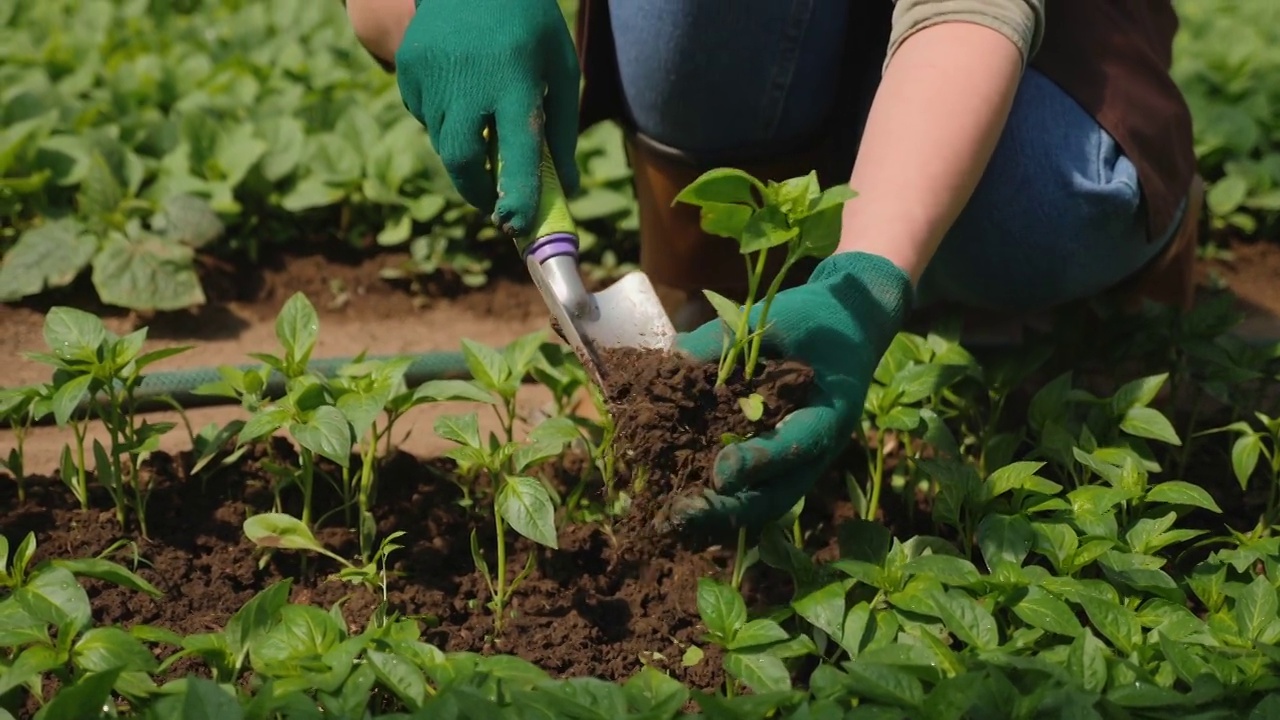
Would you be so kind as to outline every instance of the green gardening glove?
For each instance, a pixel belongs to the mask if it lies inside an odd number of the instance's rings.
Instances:
[[[520,236],[532,231],[540,193],[541,162],[544,138],[566,194],[576,192],[579,180],[575,157],[578,132],[579,65],[574,43],[556,0],[420,0],[396,56],[397,81],[406,107],[425,127],[456,189],[465,200],[488,215],[507,233]],[[492,170],[486,167],[488,146],[482,132],[493,123],[501,165],[496,184]]]
[[[788,513],[847,445],[862,418],[865,399],[874,370],[902,324],[912,293],[909,276],[887,259],[866,253],[841,253],[821,261],[806,284],[779,293],[772,303],[761,354],[807,362],[815,372],[814,388],[808,406],[785,417],[772,432],[723,448],[714,466],[714,491],[673,501],[673,519],[678,524],[707,530],[742,527],[757,528]],[[718,319],[678,338],[677,348],[700,360],[712,362],[719,360],[723,329]],[[759,304],[750,313],[753,328],[758,323]]]

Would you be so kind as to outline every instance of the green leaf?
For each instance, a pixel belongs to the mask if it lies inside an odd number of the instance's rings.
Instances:
[[[752,653],[733,651],[725,655],[724,666],[726,672],[746,685],[755,693],[781,692],[791,689],[791,679],[790,674],[782,660],[765,652]]]
[[[705,172],[678,193],[673,202],[679,202],[701,206],[711,203],[748,205],[754,207],[758,206],[757,193],[762,197],[765,193],[765,188],[758,180],[745,171],[727,167],[713,169]]]
[[[75,558],[73,559],[56,559],[52,561],[53,565],[67,570],[77,577],[90,577],[109,582],[124,588],[146,593],[155,597],[163,597],[163,592],[141,577],[118,564],[101,558]]]
[[[298,166],[306,146],[306,129],[302,122],[294,117],[285,115],[270,117],[262,120],[258,126],[258,132],[267,142],[267,148],[258,165],[259,170],[268,181],[278,183],[293,173]]]
[[[1030,626],[1069,637],[1078,637],[1083,629],[1075,614],[1066,603],[1038,586],[1031,586],[1025,589],[1025,594],[1010,607],[1015,614]]]
[[[828,584],[817,590],[807,593],[791,602],[791,606],[800,616],[835,640],[841,639],[844,625],[846,585],[838,582]]]
[[[234,695],[209,679],[192,675],[181,679],[177,690],[173,689],[176,683],[165,686],[165,695],[156,700],[151,709],[154,717],[160,718],[165,717],[180,718],[184,720],[244,720],[244,711]]]
[[[770,645],[788,640],[791,636],[782,627],[772,620],[761,618],[751,620],[741,627],[726,648],[730,650],[742,650],[764,645]]]
[[[299,520],[287,514],[281,513],[261,513],[247,518],[243,524],[243,531],[250,541],[261,547],[324,552],[324,548],[305,525]]]
[[[798,237],[799,229],[790,225],[786,216],[778,207],[767,206],[756,211],[744,229],[740,242],[740,251],[743,255],[765,251],[788,243]]]
[[[278,621],[265,633],[254,639],[250,646],[250,661],[254,670],[262,674],[277,677],[299,676],[310,670],[327,670],[322,657],[343,640],[343,631],[337,620],[326,610],[311,605],[287,604],[280,609]]]
[[[733,335],[741,325],[744,310],[741,305],[713,291],[704,289],[702,292],[717,314],[727,327],[726,332]]]
[[[96,218],[110,215],[116,212],[126,197],[126,190],[120,178],[116,175],[111,166],[101,152],[94,150],[90,152],[86,174],[81,183],[77,197],[78,208],[83,217]]]
[[[351,427],[352,438],[364,439],[383,410],[390,394],[387,388],[380,392],[348,392],[339,397],[336,406]]]
[[[451,379],[429,380],[421,385],[414,391],[414,400],[421,399],[437,402],[458,401],[468,401],[489,404],[493,402],[493,398],[490,392],[470,381]]]
[[[578,425],[573,419],[563,416],[558,416],[545,420],[532,429],[528,435],[527,439],[532,442],[541,442],[558,444],[562,446],[577,441],[582,438]]]
[[[924,689],[919,679],[907,671],[896,667],[862,661],[853,661],[846,664],[847,681],[851,689],[857,694],[875,701],[902,708],[918,708],[924,699]]]
[[[1181,446],[1181,441],[1171,423],[1160,411],[1152,407],[1133,407],[1126,411],[1120,423],[1120,428],[1125,432],[1134,436],[1158,441],[1177,446]]]
[[[1249,182],[1244,176],[1229,174],[1210,185],[1206,193],[1206,201],[1210,210],[1214,215],[1221,216],[1230,214],[1240,207],[1249,194]]]
[[[530,443],[522,444],[512,453],[512,471],[520,473],[531,467],[560,455],[563,450],[563,443],[547,441],[535,441]]]
[[[472,375],[481,386],[501,395],[506,395],[511,379],[511,369],[502,354],[493,348],[464,338],[461,343],[466,364]]]
[[[512,528],[522,535],[543,545],[554,549],[558,547],[557,531],[555,525],[555,510],[547,490],[537,479],[523,476],[513,476],[505,479],[495,501],[495,506]]]
[[[1167,481],[1152,486],[1146,496],[1146,502],[1160,502],[1170,504],[1197,507],[1221,514],[1221,509],[1205,489],[1183,481]]]
[[[646,666],[623,683],[623,690],[628,700],[629,706],[638,713],[644,713],[646,717],[660,718],[674,717],[689,699],[689,690],[681,683],[650,666]]]
[[[1086,629],[1082,634],[1078,635],[1069,647],[1067,658],[1067,669],[1073,677],[1078,678],[1087,691],[1100,692],[1106,685],[1108,679],[1107,652],[1101,641],[1090,631]]]
[[[467,447],[481,449],[481,443],[478,418],[475,412],[461,415],[446,415],[438,417],[433,424],[433,431],[441,438]]]
[[[834,207],[807,215],[799,223],[799,234],[798,253],[800,257],[823,259],[831,255],[838,246],[842,231],[843,207]]]
[[[194,249],[200,249],[221,238],[225,230],[224,224],[205,199],[186,194],[175,194],[166,198],[161,205],[158,225],[154,228],[163,234],[166,240],[179,243]]]
[[[194,263],[194,254],[191,248],[155,235],[143,233],[131,238],[113,232],[104,240],[102,248],[94,258],[92,265],[92,282],[102,302],[134,310],[157,311],[175,311],[205,304],[206,300]]]
[[[72,378],[56,389],[51,402],[56,424],[60,426],[65,426],[75,412],[88,397],[91,385],[94,379],[93,375],[81,375]]]
[[[26,613],[58,628],[61,634],[73,636],[90,623],[92,618],[90,602],[87,594],[70,571],[59,567],[49,567],[35,574],[26,585],[15,591],[13,595]]]
[[[90,313],[70,307],[55,306],[46,314],[43,326],[43,337],[46,345],[54,355],[60,359],[70,361],[78,360],[91,363],[96,360],[97,352],[107,338],[107,332],[101,319]]]
[[[67,286],[87,267],[97,250],[97,240],[83,231],[79,224],[73,221],[62,220],[52,222],[24,231],[13,246],[3,254],[3,264],[0,268],[0,301],[11,302],[38,294],[44,291]]]
[[[295,292],[283,305],[275,321],[275,333],[277,339],[285,350],[287,359],[295,363],[305,363],[309,359],[318,338],[319,328],[319,319],[314,307],[305,294],[301,292]]]
[[[1168,372],[1156,375],[1142,378],[1127,383],[1118,389],[1111,399],[1111,405],[1113,413],[1118,416],[1124,416],[1130,409],[1147,406],[1152,402],[1168,378]]]
[[[730,641],[739,628],[746,622],[747,614],[745,603],[740,594],[729,585],[708,577],[699,577],[697,588],[697,605],[700,617],[710,632],[718,637],[724,642]]]
[[[121,673],[118,668],[105,671],[87,674],[79,678],[69,686],[62,686],[53,698],[35,716],[35,720],[59,720],[63,718],[74,718],[78,720],[95,720],[108,717],[103,707],[109,703],[111,691]]]
[[[1249,479],[1257,465],[1262,447],[1261,439],[1257,434],[1250,433],[1242,435],[1234,442],[1231,452],[1231,460],[1233,472],[1242,490],[1247,490]]]
[[[221,637],[225,638],[235,668],[240,667],[248,653],[251,644],[274,625],[282,608],[288,603],[292,583],[292,579],[283,579],[274,583],[254,596],[231,616]],[[302,528],[303,535],[294,528],[285,527],[283,532],[279,532],[284,525],[277,516],[274,529],[269,521],[263,521],[261,528],[255,529],[254,534],[269,541],[266,536],[269,532],[282,539],[285,544],[274,546],[288,548],[300,538],[310,537],[310,532]],[[299,549],[311,549],[302,545]],[[251,534],[246,527],[246,536]]]
[[[289,212],[298,213],[313,209],[331,206],[340,202],[346,197],[346,191],[340,187],[331,185],[322,177],[315,175],[307,175],[298,182],[281,198],[280,203],[281,208]]]
[[[87,630],[78,640],[72,650],[72,662],[81,670],[91,672],[103,672],[113,669],[151,673],[157,669],[159,664],[154,655],[139,640],[123,630],[113,627],[98,627]]]
[[[1028,521],[1023,516],[996,514],[984,517],[978,528],[978,544],[989,570],[993,572],[1005,562],[1019,567],[1032,548],[1034,541],[1034,533]]]
[[[1114,645],[1121,652],[1125,654],[1133,652],[1142,642],[1142,627],[1133,611],[1111,600],[1088,594],[1081,594],[1077,599],[1084,609],[1092,625]]]
[[[249,418],[237,435],[237,442],[242,445],[259,439],[276,432],[290,420],[290,413],[286,408],[271,407],[261,409]]]
[[[762,397],[757,393],[753,393],[746,397],[742,397],[738,399],[738,404],[746,419],[753,422],[759,421],[763,414],[764,406]]]
[[[964,586],[975,585],[981,581],[981,576],[977,568],[966,559],[954,556],[937,554],[928,554],[913,558],[904,565],[903,572],[912,575],[922,574],[930,577],[946,585],[957,586]]]
[[[19,648],[27,644],[48,642],[48,623],[26,611],[13,596],[0,601],[0,646],[11,648]],[[0,696],[4,693],[0,689]]]
[[[984,482],[987,498],[994,498],[1011,491],[1028,487],[1037,473],[1045,464],[1044,462],[1022,461],[1010,464],[1000,468],[991,473]]]
[[[999,645],[999,632],[992,614],[966,592],[954,589],[949,591],[933,592],[931,597],[936,613],[950,631],[965,643],[981,650],[991,650]]]
[[[1236,623],[1245,639],[1256,640],[1277,618],[1278,607],[1276,590],[1268,579],[1262,576],[1255,576],[1252,580],[1237,597],[1234,612]]]
[[[329,405],[322,405],[314,410],[305,422],[291,424],[289,430],[299,444],[317,455],[330,459],[342,467],[348,467],[353,443],[352,428],[345,415],[336,407]]]
[[[703,231],[711,235],[737,240],[742,238],[753,215],[753,211],[751,207],[744,205],[717,203],[707,203],[700,208],[700,226]]]
[[[370,649],[365,654],[379,681],[407,706],[410,711],[418,711],[426,701],[428,686],[421,670],[415,665],[399,655]]]

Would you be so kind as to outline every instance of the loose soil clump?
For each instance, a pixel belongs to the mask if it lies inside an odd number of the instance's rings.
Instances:
[[[602,352],[602,370],[610,395],[608,399],[615,424],[615,452],[634,471],[646,471],[645,489],[633,502],[628,518],[648,523],[652,532],[666,524],[674,500],[715,488],[713,475],[716,458],[728,438],[747,438],[770,432],[785,416],[807,405],[814,382],[813,370],[802,362],[765,360],[758,365],[758,374],[748,381],[737,371],[724,386],[716,386],[718,367],[716,362],[701,362],[679,353],[633,348],[617,348]],[[763,400],[763,413],[757,421],[749,420],[737,400],[758,393]]]

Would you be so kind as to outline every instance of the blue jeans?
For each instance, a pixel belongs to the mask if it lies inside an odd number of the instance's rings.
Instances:
[[[918,288],[919,305],[944,302],[1000,311],[1035,311],[1096,294],[1126,278],[1158,254],[1177,229],[1165,228],[1156,242],[1147,242],[1146,219],[1137,172],[1113,138],[1069,96],[1035,69],[1028,69],[1020,84],[1006,129],[972,198],[943,241]],[[757,154],[766,148],[787,146],[824,129],[837,103],[836,88],[850,14],[861,4],[843,0],[629,0],[610,4],[623,95],[635,129],[655,141],[691,155]],[[836,126],[856,145],[861,118]],[[872,53],[867,72],[878,76],[884,53]]]

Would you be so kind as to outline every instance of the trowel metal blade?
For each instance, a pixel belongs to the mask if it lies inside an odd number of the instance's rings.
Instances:
[[[676,331],[647,275],[632,271],[604,290],[591,294],[587,307],[566,308],[557,301],[553,293],[544,293],[544,297],[556,319],[561,336],[574,350],[597,384],[606,389],[600,361],[600,352],[610,348],[629,347],[667,351],[675,345]]]

